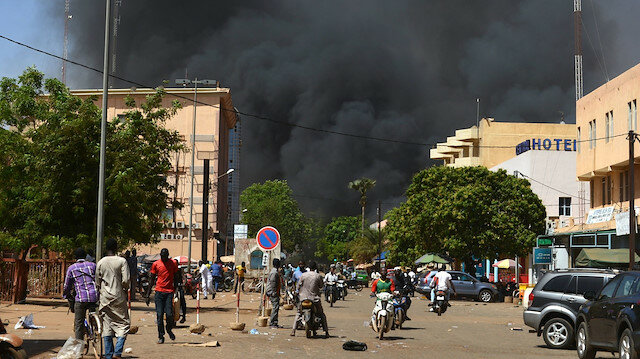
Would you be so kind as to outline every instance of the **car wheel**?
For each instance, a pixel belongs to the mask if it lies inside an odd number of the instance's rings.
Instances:
[[[490,290],[486,289],[484,289],[479,292],[478,299],[482,302],[483,302],[487,303],[492,301],[493,297],[493,296]]]
[[[547,321],[544,327],[543,334],[543,338],[545,342],[550,348],[554,349],[567,348],[573,343],[573,328],[565,319],[559,318],[554,318]]]
[[[638,355],[635,349],[635,344],[633,338],[629,329],[625,329],[622,334],[619,341],[619,359],[638,359]]]
[[[576,335],[577,335],[576,345],[578,357],[581,359],[594,359],[596,352],[594,348],[590,345],[587,327],[587,324],[584,322],[582,322],[579,327]]]

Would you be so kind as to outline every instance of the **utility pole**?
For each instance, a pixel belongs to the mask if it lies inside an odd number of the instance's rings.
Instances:
[[[636,217],[634,201],[635,192],[634,187],[635,187],[634,178],[634,146],[637,134],[635,134],[633,130],[630,130],[628,135],[629,147],[629,172],[628,176],[629,186],[629,270],[633,270],[635,266],[635,248],[636,226],[636,222],[635,224]]]
[[[203,192],[202,211],[203,215],[202,222],[202,241],[201,239],[202,257],[205,261],[207,257],[208,247],[208,219],[209,197],[209,173],[210,159],[203,159],[204,169]]]
[[[71,19],[70,8],[70,0],[65,0],[65,10],[64,33],[63,55],[62,66],[62,75],[61,77],[62,83],[66,85],[66,61],[68,58],[68,34],[69,20]]]
[[[575,89],[576,101],[583,97],[583,57],[581,39],[582,17],[582,12],[581,6],[582,0],[574,0],[574,27],[575,49],[574,59],[575,81]]]
[[[102,106],[101,132],[100,145],[99,176],[98,201],[97,215],[96,262],[102,258],[102,247],[104,236],[104,201],[105,179],[106,147],[107,114],[108,104],[109,65],[110,55],[110,51],[111,0],[106,0],[105,28],[104,39],[103,68],[103,83]]]

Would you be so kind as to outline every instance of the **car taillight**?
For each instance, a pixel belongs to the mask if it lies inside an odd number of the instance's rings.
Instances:
[[[529,295],[528,300],[529,306],[531,306],[533,302],[534,298],[534,295],[533,290]]]

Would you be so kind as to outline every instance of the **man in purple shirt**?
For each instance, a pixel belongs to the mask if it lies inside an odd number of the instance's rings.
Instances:
[[[95,282],[96,264],[92,262],[85,261],[87,253],[84,249],[80,248],[75,250],[74,255],[77,261],[68,268],[66,275],[63,296],[69,300],[75,300],[72,310],[75,314],[74,323],[74,327],[76,339],[83,339],[84,335],[84,321],[87,310],[91,311],[95,311],[98,298]]]

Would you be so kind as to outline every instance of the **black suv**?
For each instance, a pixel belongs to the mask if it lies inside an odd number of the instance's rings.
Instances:
[[[567,348],[574,344],[574,337],[576,321],[580,306],[587,301],[582,295],[588,291],[595,292],[599,291],[608,280],[614,277],[618,272],[611,270],[587,269],[567,269],[546,272],[538,282],[529,296],[529,306],[523,314],[525,324],[533,328],[537,331],[538,336],[542,335],[545,342],[550,348]]]
[[[589,300],[580,309],[577,320],[578,329],[576,334],[577,338],[577,351],[580,359],[586,358],[593,359],[597,351],[620,352],[620,358],[630,359],[637,358],[640,347],[640,272],[627,272],[618,275],[607,283],[599,292],[587,292],[584,296]]]

